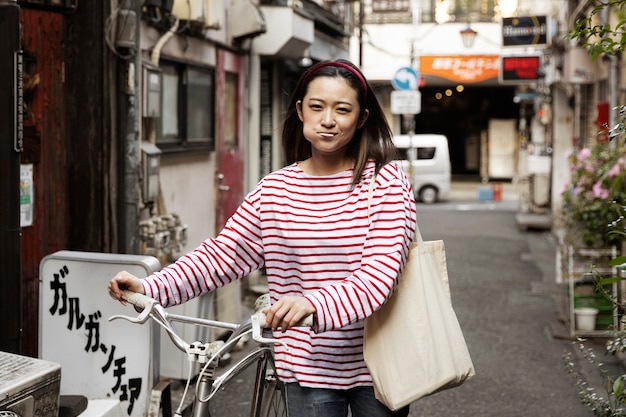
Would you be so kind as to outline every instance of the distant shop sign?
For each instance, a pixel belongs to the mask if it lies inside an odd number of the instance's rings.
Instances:
[[[547,42],[547,27],[546,16],[524,16],[522,17],[511,17],[502,19],[502,26],[503,46],[545,45]]]
[[[445,56],[420,56],[420,71],[426,80],[427,86],[430,79],[433,86],[437,81],[442,81],[457,84],[475,84],[489,82],[493,80],[494,84],[497,83],[499,68],[500,55],[449,55]]]
[[[541,56],[537,55],[526,55],[522,56],[501,56],[500,82],[505,83],[515,83],[532,82],[536,81],[540,78],[541,60]]]
[[[419,114],[421,111],[421,93],[417,90],[395,90],[391,92],[391,114],[412,115]]]

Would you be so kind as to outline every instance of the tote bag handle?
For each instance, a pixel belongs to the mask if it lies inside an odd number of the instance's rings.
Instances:
[[[369,217],[371,204],[373,193],[375,186],[376,175],[375,173],[372,177],[368,187],[368,206],[367,204],[368,212],[368,219],[369,221]],[[415,229],[414,243],[418,244],[422,242],[424,242],[423,241],[417,221],[416,220]]]

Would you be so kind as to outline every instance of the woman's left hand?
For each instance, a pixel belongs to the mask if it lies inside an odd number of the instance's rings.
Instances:
[[[297,326],[299,322],[308,316],[315,313],[315,310],[313,306],[305,297],[299,296],[285,296],[277,301],[277,302],[267,309],[263,311],[266,315],[266,325],[275,330],[279,328],[284,332],[290,327]]]

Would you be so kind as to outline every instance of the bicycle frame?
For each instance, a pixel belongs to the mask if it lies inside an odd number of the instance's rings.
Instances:
[[[273,359],[273,344],[278,341],[263,335],[263,328],[265,320],[263,313],[257,312],[248,319],[238,324],[205,319],[168,313],[157,301],[140,294],[126,292],[126,301],[144,310],[136,318],[117,314],[108,320],[123,319],[138,324],[142,324],[151,319],[157,322],[167,333],[172,342],[182,351],[186,353],[190,361],[200,364],[201,368],[195,387],[192,417],[206,417],[210,415],[209,402],[218,391],[226,386],[236,376],[256,362],[257,366],[250,417],[264,417],[269,415],[271,404],[268,399],[278,391],[284,396],[281,382],[272,374],[275,369]],[[226,341],[216,341],[203,344],[199,342],[187,343],[177,332],[173,325],[175,322],[228,330],[233,332]],[[221,357],[232,350],[242,338],[249,335],[257,342],[258,346],[244,357],[229,367],[219,376],[215,376]],[[190,373],[184,393],[175,415],[182,416],[184,400],[192,377],[190,364]],[[284,411],[284,399],[282,399],[282,408]]]

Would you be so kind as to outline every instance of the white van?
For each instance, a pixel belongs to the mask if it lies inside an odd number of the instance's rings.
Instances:
[[[412,135],[400,135],[394,136],[393,140],[399,152],[399,162],[411,181],[416,199],[428,204],[441,200],[445,200],[449,195],[451,184],[451,168],[448,142],[446,136],[438,134],[414,134]]]

